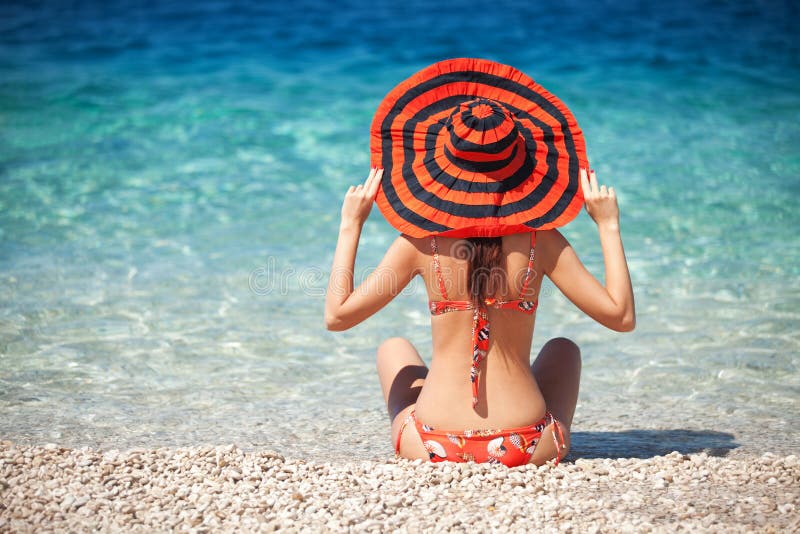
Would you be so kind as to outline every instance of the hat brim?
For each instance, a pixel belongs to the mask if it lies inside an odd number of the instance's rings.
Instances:
[[[583,134],[566,105],[523,73],[509,66],[483,59],[461,58],[438,62],[420,71],[391,90],[378,107],[371,126],[371,165],[385,169],[376,200],[379,208],[388,222],[402,233],[414,237],[441,235],[456,237],[482,236],[487,237],[564,226],[578,214],[583,204],[583,195],[580,189],[579,170],[588,166]],[[512,113],[525,141],[526,159],[513,176],[499,180],[490,175],[445,166],[429,140],[437,136],[452,109],[474,98],[485,98],[501,103]]]

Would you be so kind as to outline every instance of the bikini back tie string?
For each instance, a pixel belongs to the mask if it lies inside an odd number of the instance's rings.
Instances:
[[[478,404],[480,365],[488,354],[490,334],[490,323],[488,313],[488,308],[502,309],[512,309],[529,315],[535,313],[538,304],[537,300],[524,300],[533,271],[536,232],[531,232],[531,244],[528,264],[519,298],[510,300],[501,300],[494,298],[486,298],[477,306],[471,301],[457,301],[448,299],[444,280],[442,276],[437,244],[435,236],[431,236],[431,245],[434,269],[442,299],[438,301],[429,301],[430,310],[432,315],[439,315],[450,312],[471,310],[473,314],[473,321],[471,334],[472,342],[472,362],[470,372],[470,380],[472,388],[472,404],[473,408]]]

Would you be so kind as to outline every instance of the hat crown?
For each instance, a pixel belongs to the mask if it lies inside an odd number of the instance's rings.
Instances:
[[[447,119],[446,129],[449,134],[444,136],[444,151],[446,156],[454,166],[472,172],[477,172],[491,177],[492,172],[487,172],[487,163],[513,160],[519,150],[525,150],[525,141],[518,128],[513,114],[502,103],[486,98],[476,98],[464,102],[455,108]]]

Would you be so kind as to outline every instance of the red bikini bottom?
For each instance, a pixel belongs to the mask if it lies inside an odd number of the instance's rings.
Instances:
[[[556,465],[559,463],[564,442],[564,438],[559,422],[547,411],[541,421],[521,428],[450,431],[438,430],[422,423],[417,418],[413,409],[402,424],[396,443],[395,452],[399,455],[400,440],[407,424],[413,420],[420,436],[432,462],[451,461],[457,462],[502,463],[511,468],[528,463],[546,427],[553,423],[552,433],[557,452]]]

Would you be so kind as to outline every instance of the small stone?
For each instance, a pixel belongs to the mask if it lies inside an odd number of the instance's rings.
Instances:
[[[64,511],[69,511],[73,505],[75,501],[75,496],[69,493],[65,495],[60,504],[60,508]]]
[[[402,505],[403,500],[401,495],[397,495],[393,497],[391,497],[385,501],[386,505],[390,507],[398,507]]]

